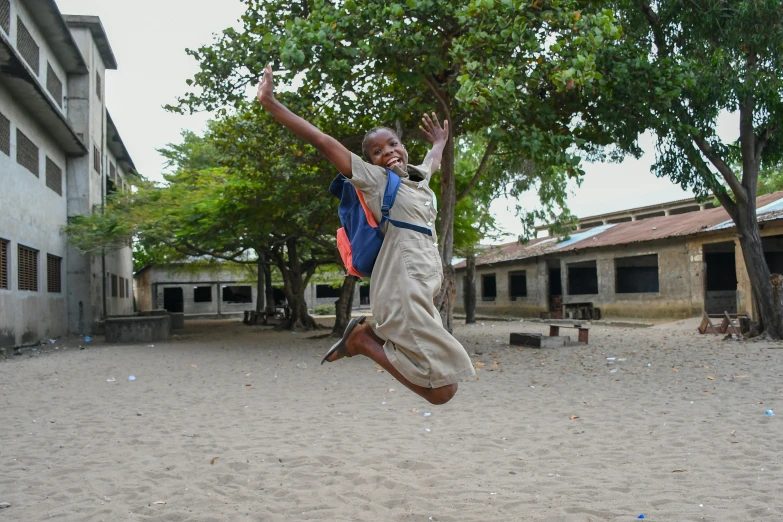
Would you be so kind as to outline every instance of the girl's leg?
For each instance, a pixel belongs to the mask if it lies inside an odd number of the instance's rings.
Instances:
[[[445,404],[456,394],[458,385],[454,384],[436,388],[427,388],[411,383],[390,363],[383,348],[384,340],[377,336],[369,324],[365,323],[355,327],[348,337],[346,344],[346,350],[351,356],[362,355],[369,357],[387,371],[401,383],[409,389],[431,403],[437,405]],[[336,360],[337,354],[330,361]]]

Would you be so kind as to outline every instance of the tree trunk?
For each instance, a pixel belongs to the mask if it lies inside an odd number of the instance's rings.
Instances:
[[[453,310],[456,297],[456,276],[452,263],[454,243],[454,225],[456,198],[454,142],[454,136],[457,128],[453,128],[451,134],[443,152],[440,175],[441,182],[439,248],[443,270],[443,279],[440,291],[434,302],[441,316],[444,328],[449,332],[453,332]]]
[[[299,330],[313,330],[318,328],[317,323],[309,314],[305,297],[305,284],[301,261],[298,254],[297,239],[293,238],[286,241],[287,256],[280,254],[278,258],[278,266],[283,274],[284,284],[284,291],[290,312],[288,320],[282,323],[280,329]]]
[[[773,287],[768,266],[765,259],[759,229],[755,205],[755,199],[749,198],[748,201],[754,201],[751,205],[737,201],[738,219],[736,223],[739,234],[739,239],[754,298],[757,304],[756,319],[761,325],[762,330],[774,339],[783,339],[783,316],[776,312],[776,307],[773,301]]]
[[[270,263],[265,263],[263,268],[264,270],[265,292],[265,309],[266,313],[274,314],[275,310],[275,301],[274,290],[272,282],[272,272]]]
[[[256,251],[258,257],[257,266],[257,284],[256,307],[256,313],[259,314],[264,310],[264,272],[265,260],[264,256],[260,251]]]
[[[464,293],[464,304],[466,315],[466,324],[472,324],[476,322],[476,306],[477,302],[476,281],[476,259],[475,252],[471,250],[468,254],[466,261],[466,271]]]
[[[341,337],[345,330],[351,317],[352,307],[356,283],[356,279],[351,276],[346,276],[344,280],[339,297],[335,304],[336,312],[336,317],[335,324],[332,331],[333,336]]]

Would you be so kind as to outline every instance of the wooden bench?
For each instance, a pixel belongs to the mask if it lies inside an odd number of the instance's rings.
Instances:
[[[573,328],[578,330],[578,342],[582,342],[588,345],[588,337],[589,327],[584,327],[581,325],[576,324],[574,325],[565,325],[549,324],[550,329],[549,336],[559,336],[560,332],[560,328]]]

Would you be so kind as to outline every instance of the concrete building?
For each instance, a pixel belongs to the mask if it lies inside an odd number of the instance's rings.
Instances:
[[[149,266],[140,269],[134,276],[134,292],[138,311],[165,309],[171,312],[183,312],[188,319],[241,317],[245,310],[255,310],[258,297],[257,279],[255,267],[224,263],[218,264],[182,263],[178,264]],[[339,290],[327,282],[335,277],[325,277],[309,284],[305,290],[305,299],[311,313],[317,306],[333,305],[339,296]],[[369,309],[369,285],[356,285],[353,304],[353,310]],[[283,307],[286,302],[281,283],[273,284],[274,306]],[[263,302],[265,292],[262,287],[261,298]]]
[[[569,308],[589,307],[600,308],[603,316],[680,318],[709,313],[754,313],[748,276],[734,226],[724,208],[711,209],[602,225],[574,232],[567,241],[556,237],[538,238],[524,245],[516,242],[488,248],[476,261],[477,311],[481,313],[498,313],[527,317],[539,316],[541,312],[555,312],[560,306],[566,316]],[[758,214],[766,260],[772,272],[783,273],[783,191],[757,198]],[[457,265],[457,310],[463,310],[466,267],[464,262]]]
[[[105,106],[106,71],[118,68],[102,24],[96,16],[62,16],[54,0],[0,0],[0,188],[0,348],[27,344],[69,333],[88,334],[105,316],[132,313],[131,294],[132,260],[130,247],[106,256],[83,255],[69,247],[61,230],[70,216],[88,214],[114,190],[129,190],[129,178],[135,171],[133,163]]]

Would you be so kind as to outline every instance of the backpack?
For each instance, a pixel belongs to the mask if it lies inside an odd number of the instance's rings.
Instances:
[[[388,179],[383,198],[381,223],[377,223],[362,194],[353,187],[341,173],[329,186],[329,191],[340,200],[338,213],[342,226],[337,232],[337,245],[348,275],[361,278],[370,276],[384,239],[382,228],[387,221],[394,226],[419,232],[431,237],[433,232],[427,228],[391,219],[389,215],[401,183],[400,176],[387,168]]]

